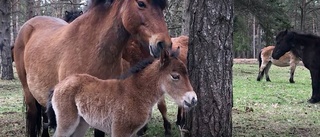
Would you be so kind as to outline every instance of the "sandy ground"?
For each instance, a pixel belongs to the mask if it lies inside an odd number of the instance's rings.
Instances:
[[[241,58],[236,58],[232,60],[234,61],[233,62],[236,64],[254,64],[258,63],[258,60],[257,59],[249,58],[251,59]]]

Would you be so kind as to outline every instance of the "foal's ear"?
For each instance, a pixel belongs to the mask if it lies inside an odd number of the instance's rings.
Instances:
[[[83,13],[83,11],[80,11],[79,14],[82,15]]]
[[[168,65],[169,63],[169,52],[166,50],[164,48],[161,52],[160,61],[160,68],[162,68]]]

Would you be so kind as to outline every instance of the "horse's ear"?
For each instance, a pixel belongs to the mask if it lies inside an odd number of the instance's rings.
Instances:
[[[180,46],[177,46],[179,47],[175,50],[177,51],[175,51],[170,55],[173,57],[178,58],[180,53]]]
[[[284,34],[287,34],[288,32],[287,28],[284,32]]]
[[[69,15],[71,13],[69,11],[65,11],[65,15]]]
[[[160,61],[160,68],[163,68],[169,64],[169,52],[167,50],[163,49],[161,52]]]
[[[82,15],[83,13],[83,11],[80,11],[79,14]]]

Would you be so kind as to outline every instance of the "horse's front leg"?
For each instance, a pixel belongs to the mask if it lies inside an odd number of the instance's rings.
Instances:
[[[312,82],[312,97],[307,101],[310,103],[316,103],[320,101],[320,82],[319,84],[320,80],[320,71],[317,69],[310,69],[310,71]]]

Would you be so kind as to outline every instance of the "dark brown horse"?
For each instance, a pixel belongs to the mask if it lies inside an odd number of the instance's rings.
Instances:
[[[266,47],[265,47],[260,51],[258,59],[259,63],[259,71],[257,79],[257,81],[260,81],[263,77],[264,73],[266,76],[266,81],[271,81],[268,73],[271,66],[273,64],[279,67],[285,67],[290,66],[290,77],[289,81],[290,83],[294,83],[294,74],[296,67],[300,61],[300,59],[291,52],[290,51],[286,53],[277,60],[272,58],[271,56],[275,46],[268,46]]]
[[[131,137],[149,120],[152,112],[152,108],[165,93],[172,97],[178,105],[188,109],[196,105],[197,97],[190,83],[185,64],[177,58],[179,52],[168,52],[163,49],[160,60],[148,59],[137,65],[138,68],[134,68],[133,74],[124,80],[114,79],[102,80],[87,74],[79,74],[70,76],[56,85],[53,92],[52,99],[48,103],[48,115],[51,123],[49,124],[53,127],[57,125],[54,136],[59,137],[72,136],[79,137],[83,137],[90,126],[111,134],[112,137]]]
[[[88,11],[69,24],[62,20],[57,18],[41,16],[34,17],[25,23],[21,28],[14,45],[14,56],[17,72],[23,88],[26,107],[27,111],[26,114],[27,121],[26,128],[29,136],[36,136],[40,134],[41,122],[41,115],[42,107],[45,107],[48,99],[49,89],[68,76],[73,74],[86,73],[102,79],[108,79],[118,77],[122,71],[121,58],[124,47],[130,37],[137,39],[146,49],[149,48],[150,54],[155,57],[160,57],[160,48],[166,49],[171,47],[171,42],[164,18],[163,11],[167,3],[165,0],[118,0],[114,1],[100,0],[92,0],[89,6]]]
[[[274,50],[272,54],[273,59],[278,59],[287,52],[291,51],[297,56],[301,58],[304,65],[310,71],[312,83],[312,95],[308,102],[312,103],[316,103],[320,101],[320,54],[319,56],[320,50],[320,37],[310,34],[301,34],[291,31],[289,31],[285,30],[278,33],[276,37],[276,41],[277,43]]]
[[[123,66],[124,72],[128,71],[130,67],[131,67],[135,65],[140,61],[146,58],[150,57],[150,54],[143,49],[143,46],[136,41],[132,39],[131,39],[124,50],[123,55]],[[177,57],[181,60],[186,64],[187,62],[188,41],[189,38],[186,36],[180,36],[175,38],[171,38],[172,42],[172,48],[174,49],[178,49],[176,48],[180,47],[180,55]],[[167,110],[166,103],[164,97],[157,103],[160,112],[162,116],[164,123],[163,123],[165,130],[165,135],[169,136],[170,134],[171,136],[171,125],[167,117]],[[183,108],[179,106],[178,111],[177,120],[176,124],[180,126],[182,126],[184,122]],[[138,135],[142,135],[144,131],[145,132],[146,128],[145,126],[140,132],[139,130]]]

